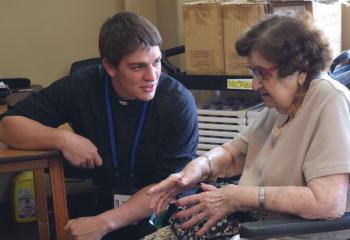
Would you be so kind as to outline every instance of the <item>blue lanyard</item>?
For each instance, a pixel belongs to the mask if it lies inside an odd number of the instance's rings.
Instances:
[[[116,138],[115,138],[113,122],[111,107],[109,93],[110,79],[108,75],[105,78],[105,102],[107,114],[108,123],[109,137],[113,163],[116,170],[115,175],[118,176],[120,175],[118,169],[118,163],[116,149]],[[147,110],[148,106],[148,102],[144,102],[140,116],[136,133],[133,143],[132,148],[130,159],[130,167],[131,175],[133,178],[134,174],[136,150],[140,138],[141,132],[143,128],[145,117]]]

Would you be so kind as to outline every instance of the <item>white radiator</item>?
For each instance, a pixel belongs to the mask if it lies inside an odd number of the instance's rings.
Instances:
[[[233,138],[241,131],[251,122],[254,120],[257,115],[265,106],[261,103],[238,110],[226,110],[230,107],[224,107],[223,110],[210,109],[204,109],[200,106],[197,106],[198,119],[199,123],[199,142],[197,150],[197,155],[200,155],[209,150],[226,142],[227,142]],[[206,108],[209,106],[206,104]]]

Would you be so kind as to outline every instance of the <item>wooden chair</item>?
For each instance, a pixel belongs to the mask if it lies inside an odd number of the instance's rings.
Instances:
[[[47,202],[45,188],[44,169],[48,169],[52,192],[55,225],[57,240],[63,240],[67,239],[64,227],[68,220],[68,216],[64,176],[62,163],[63,159],[60,152],[56,150],[46,151],[19,150],[7,148],[4,144],[0,144],[0,173],[16,172],[18,171],[33,170],[36,201],[39,232],[39,240],[50,240]]]

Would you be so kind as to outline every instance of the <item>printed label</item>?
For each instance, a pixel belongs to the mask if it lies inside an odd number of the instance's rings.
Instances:
[[[252,90],[252,79],[227,79],[227,89],[239,89],[248,90]]]

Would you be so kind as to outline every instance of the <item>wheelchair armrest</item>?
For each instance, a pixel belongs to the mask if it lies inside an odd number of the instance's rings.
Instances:
[[[267,220],[256,222],[249,222],[241,224],[241,230],[240,235],[241,237],[257,239],[269,237],[275,237],[290,236],[302,234],[306,234],[342,230],[350,228],[350,212],[347,212],[340,218],[333,220],[309,220],[296,217],[291,218],[279,219]]]

